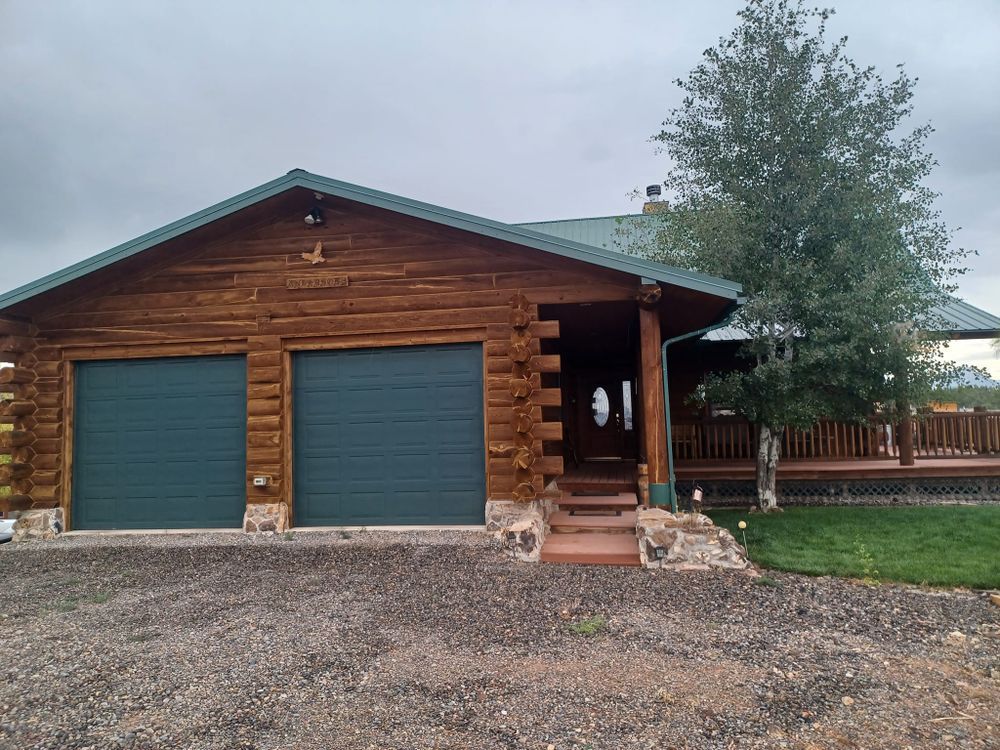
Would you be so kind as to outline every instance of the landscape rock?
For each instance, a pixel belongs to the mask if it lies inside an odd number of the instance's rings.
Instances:
[[[711,519],[700,513],[674,513],[658,508],[638,510],[636,532],[639,542],[640,559],[644,567],[685,571],[708,570],[715,568],[742,570],[752,570],[753,566],[743,549],[728,530],[714,525]],[[662,550],[662,557],[657,557],[657,549]]]
[[[56,539],[62,532],[64,528],[63,513],[61,508],[29,510],[22,512],[14,525],[12,542],[20,542],[38,540],[47,541]]]

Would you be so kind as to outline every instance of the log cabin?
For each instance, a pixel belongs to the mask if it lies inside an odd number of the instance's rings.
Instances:
[[[345,526],[482,526],[488,502],[532,501],[554,491],[569,461],[579,472],[577,489],[636,488],[638,468],[657,487],[668,481],[661,342],[724,320],[740,299],[739,284],[579,242],[294,170],[289,174],[0,296],[0,359],[14,365],[0,370],[0,414],[14,429],[0,434],[10,461],[0,478],[12,491],[0,501],[4,510],[59,509],[66,530]]]

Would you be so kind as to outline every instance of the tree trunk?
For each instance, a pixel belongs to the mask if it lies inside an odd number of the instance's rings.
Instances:
[[[758,503],[759,509],[763,512],[767,512],[777,509],[776,480],[776,475],[784,427],[773,429],[769,425],[759,424],[758,432],[757,473],[756,472]]]

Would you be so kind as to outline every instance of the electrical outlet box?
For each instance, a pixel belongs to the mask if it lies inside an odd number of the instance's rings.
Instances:
[[[266,476],[255,476],[253,479],[253,487],[267,487],[270,482],[270,477]]]

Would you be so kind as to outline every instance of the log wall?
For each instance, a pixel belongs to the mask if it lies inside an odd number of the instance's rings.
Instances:
[[[151,253],[148,269],[115,275],[112,268],[96,290],[92,281],[84,296],[66,300],[56,289],[34,303],[33,326],[10,324],[0,332],[18,349],[18,369],[29,382],[11,384],[16,397],[2,406],[31,444],[13,448],[27,468],[9,471],[22,504],[62,503],[71,528],[69,480],[72,474],[72,363],[79,360],[237,353],[248,355],[247,502],[291,501],[291,353],[295,350],[476,341],[483,342],[488,496],[494,499],[510,499],[518,483],[513,459],[501,447],[513,443],[516,431],[511,380],[511,299],[523,294],[527,326],[519,342],[531,349],[532,480],[538,493],[546,480],[562,473],[562,454],[546,455],[542,443],[562,439],[562,424],[542,419],[542,406],[559,406],[559,389],[541,388],[541,374],[560,371],[558,354],[541,354],[540,340],[558,338],[558,323],[538,320],[538,304],[633,300],[637,278],[355,204],[339,202],[326,206],[326,224],[310,229],[303,224],[299,207],[205,244],[172,241],[169,262]],[[253,488],[253,475],[271,476],[268,488]]]

